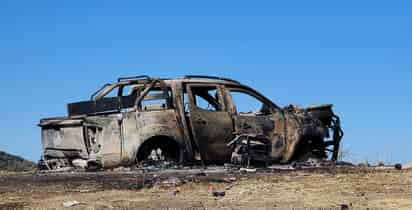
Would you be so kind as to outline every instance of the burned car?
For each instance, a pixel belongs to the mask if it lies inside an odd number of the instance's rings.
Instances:
[[[174,79],[140,76],[120,78],[114,83],[105,85],[91,96],[90,100],[68,104],[68,116],[40,120],[43,155],[41,162],[42,167],[50,170],[81,165],[85,167],[111,168],[120,166],[141,165],[148,161],[173,161],[177,163],[191,163],[218,164],[232,161],[243,162],[242,158],[255,159],[252,154],[262,154],[268,163],[287,163],[312,157],[336,160],[338,156],[339,145],[343,135],[338,117],[332,112],[332,105],[324,105],[302,108],[292,105],[282,108],[255,90],[234,80],[218,77],[193,75]],[[255,153],[252,148],[261,148]]]

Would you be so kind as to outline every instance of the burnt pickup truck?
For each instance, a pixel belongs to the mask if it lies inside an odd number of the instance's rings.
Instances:
[[[302,108],[292,105],[282,108],[255,90],[234,80],[218,77],[195,75],[190,75],[174,79],[154,78],[147,76],[140,76],[120,78],[114,83],[105,85],[91,96],[90,100],[68,104],[68,117],[40,119],[43,154],[39,164],[44,169],[52,170],[72,166],[108,168],[133,165],[140,166],[147,161],[173,161],[177,163],[193,163],[197,162],[218,164],[233,161],[242,162],[245,155],[250,159],[256,154],[263,154],[265,161],[272,163],[289,163],[293,161],[304,160],[310,157],[337,160],[340,142],[343,135],[338,117],[332,112],[332,105],[324,105]]]

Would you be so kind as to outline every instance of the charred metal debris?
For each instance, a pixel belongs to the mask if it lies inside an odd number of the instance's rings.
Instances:
[[[282,108],[255,90],[234,80],[219,77],[191,75],[176,79],[154,78],[145,75],[120,78],[115,83],[107,84],[91,95],[91,100],[67,104],[68,116],[44,119],[40,121],[43,156],[39,163],[40,170],[64,170],[68,168],[105,169],[126,166],[144,167],[152,165],[166,167],[178,164],[184,165],[200,163],[204,165],[229,163],[245,166],[255,165],[286,164],[311,158],[337,160],[339,151],[339,147],[343,134],[338,116],[333,113],[331,104],[303,108],[293,105]]]

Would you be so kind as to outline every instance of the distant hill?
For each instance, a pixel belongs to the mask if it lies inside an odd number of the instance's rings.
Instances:
[[[1,151],[0,152],[0,171],[28,171],[32,170],[36,168],[36,164],[21,157],[9,154],[5,152]]]

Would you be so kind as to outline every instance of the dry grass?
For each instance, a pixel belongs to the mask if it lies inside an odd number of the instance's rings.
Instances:
[[[73,207],[69,209],[297,209],[340,209],[342,204],[348,205],[352,209],[412,209],[412,171],[380,171],[353,173],[340,173],[336,174],[321,173],[296,172],[277,174],[263,174],[250,177],[244,177],[238,178],[233,187],[226,192],[226,196],[219,198],[214,197],[209,193],[210,188],[217,189],[224,189],[229,184],[212,182],[190,183],[177,187],[166,187],[159,185],[139,190],[99,190],[85,183],[74,190],[70,189],[63,189],[58,186],[43,186],[34,193],[27,191],[2,193],[0,200],[0,208],[13,206],[17,208],[44,209],[62,209],[63,201],[75,200],[81,202],[80,206]]]

